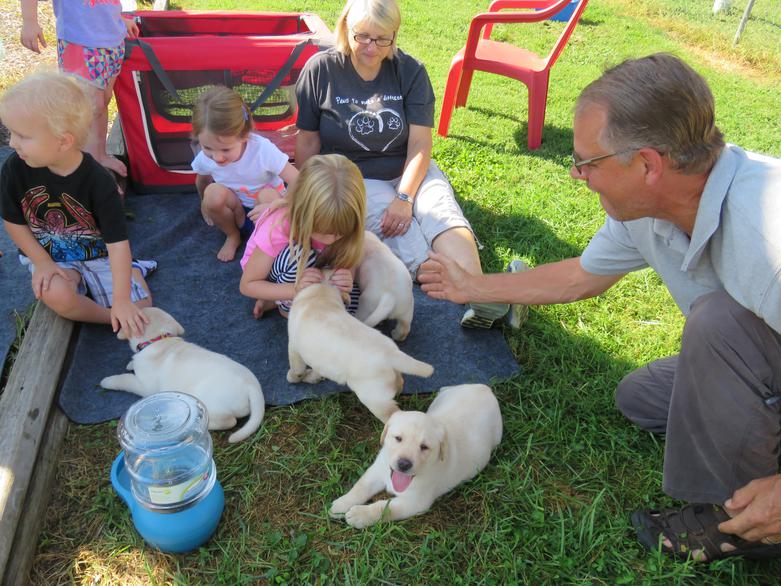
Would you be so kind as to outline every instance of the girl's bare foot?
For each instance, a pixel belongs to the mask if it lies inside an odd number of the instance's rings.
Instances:
[[[226,262],[232,261],[235,257],[236,252],[240,244],[240,237],[238,233],[234,236],[227,236],[223,245],[217,254],[217,258],[221,261]]]

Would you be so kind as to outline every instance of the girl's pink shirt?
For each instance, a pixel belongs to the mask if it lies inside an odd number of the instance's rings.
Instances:
[[[247,241],[244,253],[240,261],[242,271],[255,250],[259,249],[273,259],[289,245],[290,225],[286,208],[280,208],[270,213],[266,211],[259,218],[252,234]],[[311,244],[312,248],[319,252],[325,248],[325,244],[312,239]]]

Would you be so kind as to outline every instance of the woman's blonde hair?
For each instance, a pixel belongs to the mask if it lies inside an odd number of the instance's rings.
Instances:
[[[330,266],[334,268],[353,268],[359,264],[362,256],[366,206],[366,196],[363,178],[357,166],[342,154],[314,155],[304,163],[293,187],[288,195],[288,217],[290,224],[290,246],[299,245],[298,250],[296,282],[299,282],[311,250],[312,233],[339,235],[340,239],[326,247],[318,259],[318,266]]]
[[[207,131],[217,136],[247,137],[254,127],[253,118],[248,106],[238,92],[223,86],[215,86],[200,95],[193,108],[192,124],[194,137],[197,138],[202,132]]]
[[[60,138],[67,133],[73,136],[75,148],[82,149],[86,143],[94,116],[94,100],[87,83],[73,76],[57,72],[41,72],[29,76],[8,89],[0,100],[0,117],[6,118],[9,108],[13,105],[21,108],[29,115],[37,116],[44,119],[51,133]]]
[[[348,0],[336,23],[336,49],[348,57],[352,53],[349,42],[351,31],[356,25],[365,24],[373,26],[394,35],[390,57],[397,55],[397,35],[401,22],[401,15],[399,7],[395,0]]]

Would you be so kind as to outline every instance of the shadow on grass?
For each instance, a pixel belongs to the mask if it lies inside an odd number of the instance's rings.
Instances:
[[[528,149],[528,120],[524,117],[480,107],[468,107],[473,111],[491,119],[501,119],[516,126],[512,134],[518,153],[555,162],[560,162],[568,158],[572,151],[573,139],[573,130],[569,127],[560,127],[546,123],[543,128],[541,148],[532,150]],[[459,140],[466,143],[490,149],[499,154],[507,154],[511,151],[505,145],[471,135],[452,133],[448,134],[449,139]]]

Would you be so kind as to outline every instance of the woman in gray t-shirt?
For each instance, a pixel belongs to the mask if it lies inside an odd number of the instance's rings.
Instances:
[[[421,63],[397,48],[396,38],[400,22],[400,12],[395,0],[348,0],[336,26],[336,47],[313,56],[306,64],[296,88],[299,109],[297,123],[299,129],[295,157],[298,166],[314,154],[340,153],[356,163],[364,176],[367,194],[367,228],[379,236],[406,265],[414,277],[431,249],[453,258],[469,273],[482,273],[474,235],[456,200],[449,182],[431,158],[434,117],[434,94],[427,72]],[[505,304],[479,304],[469,308],[460,322],[463,326],[488,327],[508,311]]]

